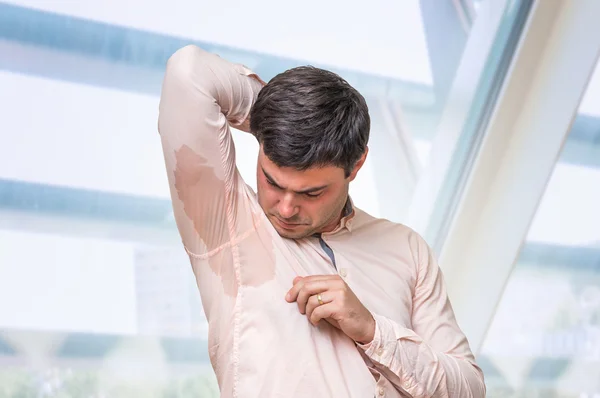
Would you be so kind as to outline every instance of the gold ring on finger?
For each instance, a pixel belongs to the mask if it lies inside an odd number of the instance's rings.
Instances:
[[[322,299],[322,297],[320,293],[318,295],[317,293],[317,298],[319,305],[323,305],[324,303]]]

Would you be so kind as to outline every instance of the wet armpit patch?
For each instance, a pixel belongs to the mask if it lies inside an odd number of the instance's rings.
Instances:
[[[207,159],[193,151],[189,146],[185,145],[175,152],[176,164],[174,173],[176,190],[179,199],[182,203],[184,212],[192,223],[197,237],[205,244],[207,253],[230,243],[231,239],[229,232],[227,217],[227,209],[224,180],[218,178],[213,167]],[[208,259],[208,263],[212,271],[221,278],[226,295],[237,295],[233,263],[230,253],[231,248],[224,248],[227,254],[212,255]],[[186,242],[186,246],[190,246],[190,242]],[[187,247],[192,251],[195,247]]]
[[[240,251],[240,284],[248,286],[258,286],[275,278],[275,259],[273,238],[263,225],[254,230],[236,231],[239,235],[230,237],[227,212],[234,209],[228,209],[226,201],[225,182],[217,176],[213,167],[207,159],[193,151],[190,147],[184,145],[175,153],[176,165],[174,173],[176,190],[186,215],[193,224],[195,232],[205,245],[208,253],[215,251],[207,260],[212,271],[221,278],[226,295],[237,295],[237,288],[233,258],[231,254],[232,246],[237,246]],[[261,216],[253,213],[252,206],[248,206],[243,211],[237,210],[237,216],[244,217],[243,212],[248,212],[247,216],[256,220]],[[231,194],[243,194],[238,191]],[[193,246],[187,249],[194,251]]]
[[[230,241],[230,237],[227,222],[224,181],[218,178],[213,167],[208,160],[195,152],[185,144],[175,153],[176,159],[176,167],[174,172],[176,193],[183,204],[184,212],[194,225],[194,229],[207,248],[208,252]]]

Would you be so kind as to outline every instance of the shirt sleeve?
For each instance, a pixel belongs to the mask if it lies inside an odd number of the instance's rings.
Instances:
[[[486,390],[482,371],[476,364],[467,340],[457,323],[447,294],[441,272],[431,250],[422,238],[418,237],[415,242],[418,267],[417,280],[413,300],[412,330],[385,317],[375,314],[376,328],[374,340],[366,345],[359,345],[371,360],[378,371],[399,390],[404,390],[415,398],[484,398]]]
[[[236,167],[234,144],[229,125],[238,125],[245,121],[262,86],[250,70],[241,65],[230,63],[216,55],[191,45],[179,50],[171,56],[167,64],[160,101],[158,126],[164,155],[176,222],[186,250],[192,254],[206,255],[219,250],[252,226],[247,212],[239,211],[245,185]]]

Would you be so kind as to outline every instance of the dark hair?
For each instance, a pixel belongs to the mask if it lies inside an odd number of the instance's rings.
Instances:
[[[370,127],[370,119],[366,102],[363,96],[338,75],[332,72],[310,66],[304,66],[288,70],[274,77],[259,93],[250,115],[250,129],[263,147],[264,154],[279,167],[291,167],[301,170],[332,165],[343,168],[347,177],[366,149]]]

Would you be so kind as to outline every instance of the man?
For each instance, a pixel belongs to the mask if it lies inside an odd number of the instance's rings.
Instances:
[[[424,240],[405,226],[372,217],[352,205],[347,189],[366,159],[370,122],[365,99],[338,75],[317,68],[301,67],[282,73],[266,84],[244,66],[230,63],[193,45],[180,50],[168,61],[160,105],[159,126],[178,228],[193,268],[209,325],[209,354],[223,397],[416,397],[482,398],[485,394],[482,371],[476,365],[466,339],[456,323],[437,264]],[[257,164],[257,193],[244,183],[237,169],[230,125],[254,134],[260,145]]]

